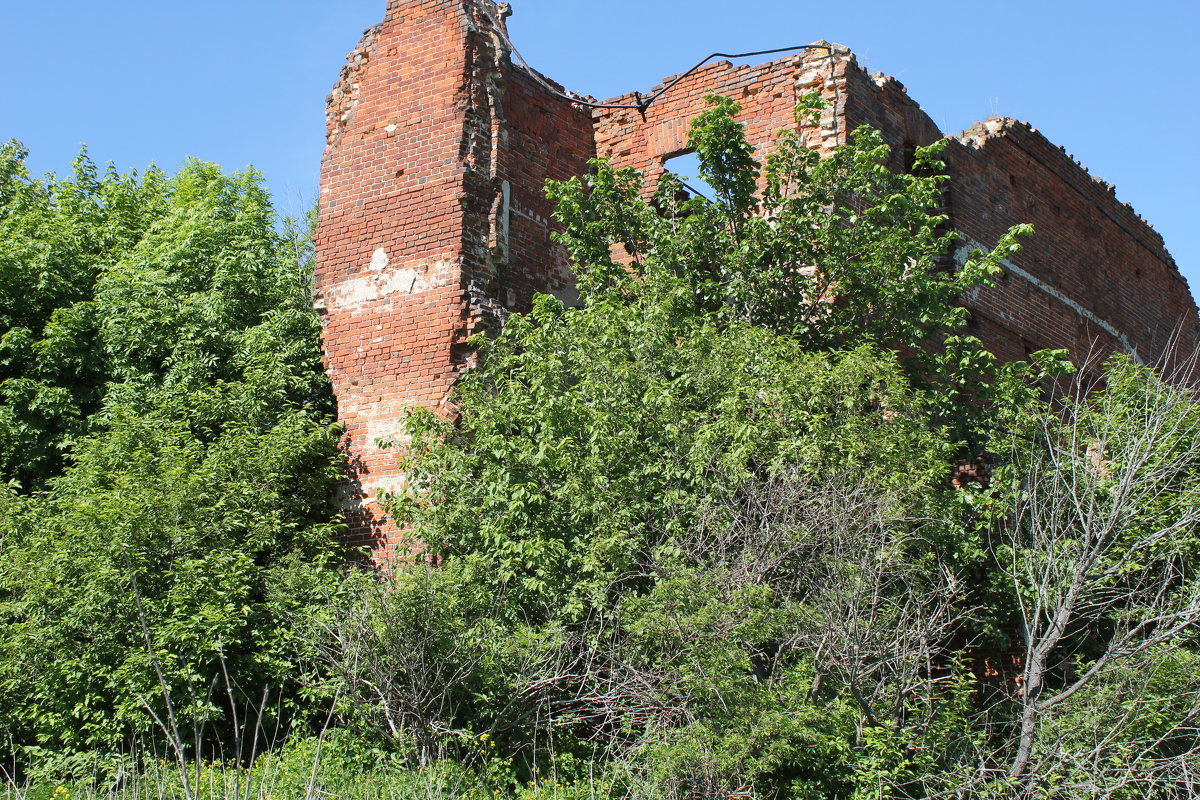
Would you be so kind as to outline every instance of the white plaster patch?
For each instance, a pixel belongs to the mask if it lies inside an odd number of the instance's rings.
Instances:
[[[384,248],[380,247],[375,250],[368,266],[368,270],[373,271],[380,271],[387,267],[389,260]]]
[[[379,300],[426,291],[434,286],[433,271],[428,266],[406,267],[388,269],[389,260],[383,249],[378,248],[366,273],[344,281],[326,290],[325,295],[329,307],[353,312]]]
[[[367,424],[366,439],[371,448],[377,447],[377,443],[394,444],[403,437],[401,416],[394,418],[370,419]]]

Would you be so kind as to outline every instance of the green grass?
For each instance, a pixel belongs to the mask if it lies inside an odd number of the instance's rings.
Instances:
[[[253,766],[240,768],[227,762],[188,763],[186,777],[178,763],[165,760],[144,760],[135,770],[114,761],[88,779],[58,780],[42,774],[18,784],[8,780],[0,792],[0,800],[322,800],[329,797],[356,800],[597,800],[612,796],[599,782],[550,778],[526,784],[513,781],[510,762],[500,759],[487,760],[471,769],[446,760],[416,770],[393,762],[385,755],[366,756],[337,748],[318,754],[315,742],[307,741],[259,757]],[[362,763],[371,758],[379,759],[375,764]]]

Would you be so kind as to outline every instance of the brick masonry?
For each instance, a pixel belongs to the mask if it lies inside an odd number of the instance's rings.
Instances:
[[[830,103],[816,128],[807,132],[811,146],[822,149],[842,144],[857,125],[872,124],[893,144],[893,168],[902,170],[905,151],[944,136],[895,79],[864,71],[845,47],[816,48],[758,66],[709,65],[685,77],[646,110],[585,108],[554,82],[512,62],[504,22],[508,6],[485,0],[389,0],[383,22],[365,31],[328,100],[317,244],[317,305],[322,314],[326,365],[337,396],[351,466],[342,501],[351,519],[351,544],[369,546],[379,561],[401,556],[408,543],[378,508],[378,496],[404,485],[387,444],[396,441],[405,410],[419,404],[453,414],[449,394],[459,373],[471,363],[466,338],[500,324],[508,311],[526,309],[537,291],[574,298],[567,254],[549,240],[551,209],[542,189],[545,181],[583,173],[593,155],[642,169],[652,186],[667,159],[684,151],[687,127],[712,90],[737,99],[750,142],[765,149],[779,129],[795,125],[793,110],[801,95],[816,90]],[[1152,361],[1177,337],[1181,350],[1194,349],[1200,335],[1196,306],[1160,236],[1107,186],[1025,122],[993,118],[951,138],[944,157],[953,178],[947,204],[962,245],[991,244],[1012,224],[1032,221],[1038,232],[994,287],[966,296],[975,331],[1001,358],[1016,359],[1042,347],[1067,347],[1077,356],[1121,350]],[[635,104],[642,95],[633,93],[607,102]]]

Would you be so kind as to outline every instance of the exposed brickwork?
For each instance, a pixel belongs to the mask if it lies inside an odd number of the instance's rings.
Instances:
[[[903,169],[905,147],[927,144],[943,135],[895,79],[865,73],[845,48],[816,49],[758,66],[712,64],[688,76],[646,110],[589,110],[547,87],[547,80],[511,63],[504,27],[506,8],[485,0],[390,0],[383,22],[365,32],[329,98],[318,232],[317,303],[322,308],[326,362],[336,392],[352,466],[343,501],[352,519],[352,543],[371,546],[378,559],[393,558],[405,539],[377,508],[378,493],[401,487],[393,453],[378,444],[396,439],[405,410],[417,404],[446,410],[448,393],[470,358],[466,337],[500,323],[507,311],[527,309],[535,292],[574,296],[565,253],[549,241],[551,209],[542,191],[545,180],[580,174],[593,154],[642,169],[653,184],[667,159],[684,151],[689,120],[704,108],[704,95],[713,90],[739,100],[749,141],[764,149],[778,130],[795,125],[793,110],[800,95],[816,90],[830,104],[816,129],[806,132],[811,146],[823,150],[842,142],[861,123],[879,127],[893,146],[893,169]],[[1197,308],[1159,236],[1112,192],[1026,123],[991,119],[952,139],[945,156],[954,181],[947,202],[963,243],[991,243],[1013,223],[1033,222],[1039,231],[997,286],[967,298],[978,334],[1003,358],[1021,358],[1031,349],[1068,346],[1073,352],[1133,350],[1148,360],[1157,357],[1176,330],[1184,349],[1197,344]],[[637,102],[635,93],[611,102]]]
[[[369,29],[349,58],[330,100],[317,233],[317,303],[322,312],[325,357],[339,405],[352,469],[343,500],[351,518],[351,544],[370,546],[379,558],[393,558],[404,537],[381,515],[375,501],[380,491],[394,491],[403,484],[392,453],[378,444],[396,440],[406,409],[416,405],[445,408],[449,390],[469,357],[465,339],[499,321],[507,309],[527,307],[534,292],[573,293],[565,252],[548,241],[550,208],[541,188],[547,178],[562,179],[584,171],[593,151],[590,115],[544,90],[505,58],[496,27],[502,24],[492,4],[470,0],[392,0],[381,24]]]
[[[980,290],[964,300],[972,308],[975,331],[1002,359],[1015,360],[1044,347],[1068,347],[1077,359],[1119,351],[1134,352],[1145,361],[1157,361],[1175,338],[1180,351],[1189,352],[1196,347],[1200,333],[1195,302],[1160,236],[1126,204],[1117,201],[1113,186],[1091,177],[1084,168],[1028,124],[1010,119],[991,119],[952,138],[944,155],[952,179],[948,201],[952,224],[961,237],[960,257],[973,245],[994,243],[1011,225],[1029,221],[1037,230],[994,288]],[[849,128],[868,123],[882,130],[893,147],[894,168],[902,168],[901,155],[906,144],[926,145],[942,135],[895,79],[854,69],[846,73],[846,123]]]
[[[738,120],[744,124],[748,140],[760,147],[769,144],[780,129],[795,128],[795,107],[803,95],[817,91],[829,105],[817,130],[810,132],[810,146],[824,149],[845,142],[845,130],[841,120],[844,103],[841,74],[848,62],[848,52],[839,47],[831,58],[830,52],[819,48],[763,65],[733,67],[727,62],[713,63],[685,77],[645,111],[599,109],[594,112],[597,154],[623,166],[632,166],[644,171],[650,190],[664,171],[663,161],[686,150],[686,138],[691,120],[708,106],[704,97],[713,91],[736,99],[743,107]],[[639,97],[633,93],[607,101],[613,104],[635,104]],[[656,89],[675,79],[673,75]]]

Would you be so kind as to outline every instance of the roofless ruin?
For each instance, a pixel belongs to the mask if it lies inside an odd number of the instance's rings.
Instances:
[[[406,407],[419,404],[441,408],[469,356],[466,338],[499,322],[507,310],[526,310],[537,291],[572,299],[572,278],[565,251],[548,239],[553,225],[543,183],[583,173],[596,155],[645,171],[651,186],[667,160],[684,152],[688,125],[713,90],[738,100],[750,142],[766,146],[777,130],[795,125],[794,109],[800,96],[816,91],[829,103],[817,126],[806,132],[811,146],[823,150],[845,142],[849,131],[864,123],[876,126],[892,146],[893,169],[903,170],[905,153],[944,136],[896,79],[862,70],[849,50],[823,42],[765,64],[743,67],[720,61],[689,72],[646,106],[656,89],[599,102],[572,94],[515,58],[503,23],[509,8],[484,0],[389,0],[383,21],[365,32],[329,98],[318,229],[316,286],[322,315],[327,369],[333,382],[352,466],[344,500],[352,522],[352,544],[370,546],[386,560],[403,538],[376,506],[377,494],[401,485],[393,454],[378,445],[396,436]],[[1194,348],[1200,330],[1195,303],[1160,236],[1106,185],[1025,122],[991,118],[952,138],[944,156],[951,178],[947,207],[963,248],[996,241],[1013,223],[1032,222],[1038,232],[994,287],[967,296],[974,332],[1002,359],[1016,359],[1044,347],[1129,352],[1148,360],[1158,357],[1177,334],[1181,348]]]

